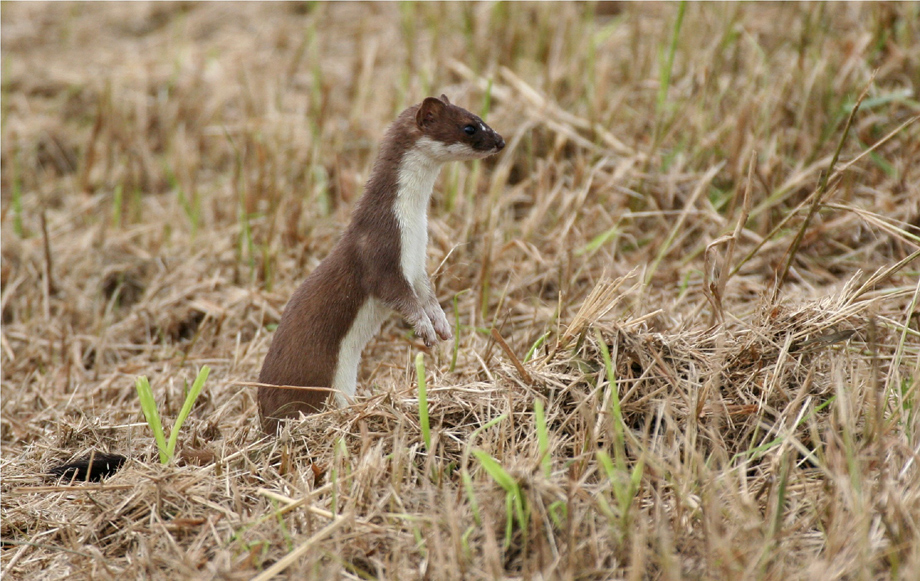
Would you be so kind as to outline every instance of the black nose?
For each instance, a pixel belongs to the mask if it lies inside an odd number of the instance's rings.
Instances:
[[[496,134],[496,147],[498,151],[502,150],[505,146],[505,142],[503,139],[500,135]]]

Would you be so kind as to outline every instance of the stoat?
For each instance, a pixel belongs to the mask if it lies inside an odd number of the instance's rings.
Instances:
[[[444,94],[439,99],[430,97],[402,112],[386,132],[364,192],[353,213],[351,222],[333,250],[296,290],[284,310],[261,370],[259,383],[258,399],[263,432],[275,435],[280,419],[321,410],[332,392],[339,407],[355,394],[357,374],[362,350],[392,310],[404,317],[427,346],[452,338],[450,325],[432,290],[425,266],[427,239],[427,211],[434,182],[446,162],[480,159],[503,150],[505,143],[502,137],[471,112],[450,103]],[[299,386],[325,389],[316,390],[292,389],[271,386]]]

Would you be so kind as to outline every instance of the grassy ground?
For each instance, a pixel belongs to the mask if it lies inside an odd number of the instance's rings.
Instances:
[[[920,4],[695,5],[569,4],[4,4],[2,18],[2,570],[5,579],[249,578],[277,570],[292,578],[908,579],[920,569],[920,337],[917,315],[920,272]],[[456,341],[426,351],[402,320],[392,319],[365,352],[356,405],[294,422],[276,441],[260,439],[252,386],[281,311],[294,288],[332,247],[362,189],[382,131],[401,109],[440,92],[483,116],[510,144],[496,159],[445,168],[431,206],[429,267],[441,302],[457,326]],[[135,393],[135,377],[148,375],[168,431],[186,390],[203,364],[212,373],[179,438],[180,461],[162,467]],[[93,451],[129,454],[123,470],[96,486],[42,477],[49,467]],[[414,357],[424,353],[431,444],[423,437]]]

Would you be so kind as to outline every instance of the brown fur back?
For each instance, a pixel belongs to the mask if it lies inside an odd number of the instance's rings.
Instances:
[[[259,376],[259,382],[269,384],[327,388],[331,386],[336,366],[339,346],[367,295],[363,289],[357,272],[349,263],[350,245],[340,244],[297,289],[284,310]],[[257,392],[263,430],[267,433],[275,433],[279,419],[296,416],[299,412],[312,413],[321,409],[330,395],[330,391],[320,390],[314,391],[260,387]]]

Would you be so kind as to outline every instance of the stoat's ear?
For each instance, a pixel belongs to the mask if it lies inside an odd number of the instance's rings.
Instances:
[[[449,105],[450,105],[450,102],[448,98],[445,94],[441,94],[440,99],[444,104]]]
[[[417,111],[416,120],[417,124],[420,128],[424,128],[436,122],[444,113],[446,106],[441,100],[431,97],[427,97],[422,103]]]

